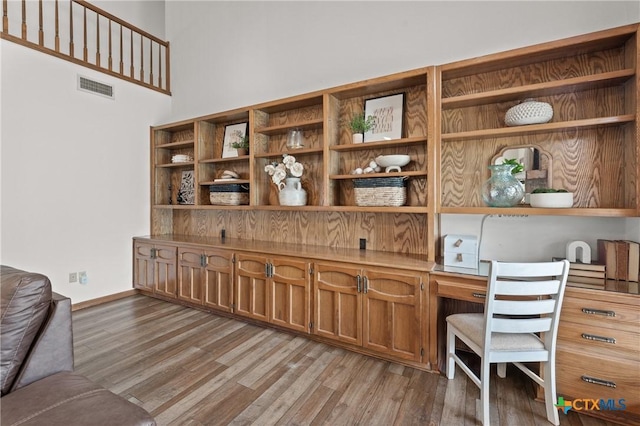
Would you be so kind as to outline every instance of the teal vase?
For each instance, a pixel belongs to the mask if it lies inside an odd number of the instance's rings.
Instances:
[[[482,185],[482,197],[485,204],[491,207],[510,207],[518,205],[522,200],[524,196],[524,190],[522,184],[513,176],[511,172],[515,165],[509,164],[502,164],[500,165],[491,165],[487,167],[491,170],[491,177]]]

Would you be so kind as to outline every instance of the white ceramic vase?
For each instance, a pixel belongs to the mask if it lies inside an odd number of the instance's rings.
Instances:
[[[278,186],[279,190],[279,202],[281,206],[304,206],[307,202],[307,193],[302,187],[300,180],[300,178],[294,177],[285,178],[284,182],[280,182]]]

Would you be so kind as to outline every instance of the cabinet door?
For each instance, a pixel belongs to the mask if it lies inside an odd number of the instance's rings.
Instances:
[[[352,268],[330,263],[315,263],[315,269],[313,289],[314,293],[314,333],[321,336],[361,346],[362,340],[362,306],[361,301],[362,293],[358,292],[358,281],[360,276],[360,268]]]
[[[418,274],[389,272],[381,270],[366,270],[363,304],[363,346],[367,348],[399,358],[417,361],[421,360],[421,291],[422,277]]]
[[[176,247],[156,245],[155,247],[155,276],[154,293],[171,298],[176,298],[177,286],[177,264]]]
[[[232,312],[233,296],[233,264],[232,262],[233,254],[228,252],[207,250],[205,251],[206,263],[204,270],[204,305],[213,308],[227,312]]]
[[[309,298],[310,290],[309,274],[310,262],[282,258],[275,258],[271,260],[272,270],[272,276],[269,282],[270,290],[270,323],[304,332],[309,332],[310,314]]]
[[[200,250],[180,247],[178,250],[178,280],[177,295],[178,299],[183,300],[198,305],[203,304],[203,278],[204,272],[203,263],[203,252]]]
[[[154,245],[138,241],[134,241],[134,271],[133,284],[134,288],[147,292],[152,293],[154,288],[154,268],[155,262],[152,255],[152,250]]]
[[[269,318],[269,295],[267,283],[268,278],[266,272],[267,259],[264,257],[241,254],[237,254],[236,258],[235,281],[235,310],[236,314],[268,322]]]

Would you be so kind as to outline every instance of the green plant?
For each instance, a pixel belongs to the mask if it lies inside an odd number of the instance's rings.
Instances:
[[[564,193],[569,192],[565,189],[561,189],[545,188],[537,188],[533,190],[532,193]]]
[[[349,126],[353,133],[364,133],[372,129],[375,122],[374,116],[369,116],[365,118],[365,112],[360,114],[356,114],[352,116],[350,121]]]
[[[249,137],[248,135],[244,135],[244,136],[239,133],[236,137],[236,141],[235,141],[231,144],[232,148],[237,149],[249,149]]]
[[[521,163],[516,159],[504,159],[502,164],[507,164],[516,166],[511,170],[512,175],[516,175],[524,170],[524,165]]]

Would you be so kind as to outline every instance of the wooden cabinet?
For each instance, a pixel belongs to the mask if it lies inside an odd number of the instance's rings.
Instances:
[[[155,128],[151,131],[151,160],[152,206],[183,206],[187,205],[184,197],[180,198],[180,190],[184,171],[194,171],[195,163],[195,122],[191,120]]]
[[[133,286],[139,290],[159,295],[168,298],[176,298],[176,284],[177,280],[176,271],[177,264],[176,251],[176,246],[155,244],[134,240],[133,250],[134,254],[134,279]]]
[[[569,209],[544,209],[525,206],[509,209],[510,214],[580,215],[607,216],[638,216],[640,212],[640,195],[638,128],[638,49],[637,24],[444,65],[438,67],[441,83],[439,101],[441,112],[440,133],[440,212],[490,214],[495,211],[482,203],[480,187],[489,177],[488,164],[505,148],[534,147],[541,153],[537,160],[550,177],[550,186],[574,192],[574,207]],[[507,127],[503,121],[507,110],[527,98],[550,103],[553,109],[553,117],[549,123]]]
[[[233,282],[232,278],[233,268],[233,254],[225,251],[215,250],[205,250],[189,247],[178,247],[178,299],[197,305],[203,305],[215,309],[228,312],[232,312],[233,294]]]
[[[331,125],[327,130],[330,154],[328,175],[328,204],[346,209],[358,209],[354,193],[354,180],[365,178],[402,177],[406,179],[406,203],[402,206],[389,206],[367,207],[385,211],[427,213],[433,195],[427,177],[433,154],[428,139],[430,127],[433,125],[432,108],[427,104],[431,91],[429,83],[433,77],[435,68],[431,67],[395,74],[382,79],[370,80],[341,87],[329,91],[327,98],[327,108]],[[353,115],[364,114],[366,100],[400,94],[404,95],[402,129],[401,138],[363,143],[352,144],[352,134],[347,124]],[[378,155],[408,154],[412,160],[400,172],[359,174],[351,174],[354,169],[367,167]]]
[[[258,255],[239,253],[236,256],[234,292],[235,302],[235,314],[267,322],[269,321],[269,289],[268,285],[269,275],[269,264],[266,257]]]
[[[197,184],[196,189],[196,204],[200,206],[211,206],[209,186],[213,184],[219,184],[215,180],[220,178],[225,169],[238,173],[239,179],[232,182],[248,186],[250,179],[250,155],[237,156],[234,150],[224,153],[225,132],[230,134],[231,130],[227,130],[227,126],[236,125],[238,129],[244,127],[246,133],[250,138],[250,145],[252,141],[249,126],[249,109],[239,109],[203,117],[196,122],[197,138],[196,162],[197,166],[196,171]],[[217,208],[228,209],[243,208],[239,206],[213,206]],[[233,141],[230,135],[227,135],[228,141]]]
[[[397,358],[420,362],[424,350],[422,331],[422,295],[426,278],[424,275],[377,269],[362,269],[355,266],[331,263],[315,263],[314,286],[314,334],[358,346]]]
[[[298,331],[308,333],[310,329],[310,303],[311,281],[310,277],[311,265],[310,261],[280,257],[275,257],[270,259],[270,274],[269,291],[270,306],[269,319],[270,323]]]
[[[324,167],[324,153],[325,139],[323,129],[323,95],[316,93],[258,105],[253,108],[253,133],[254,165],[252,205],[261,206],[279,206],[277,191],[269,176],[264,170],[266,165],[281,161],[284,154],[293,155],[297,161],[303,164],[305,169],[301,180],[303,188],[307,191],[307,207],[297,207],[297,209],[310,209],[314,206],[325,205],[324,178],[326,171]],[[295,148],[287,148],[287,138],[290,130],[301,130],[303,147]]]
[[[426,256],[430,260],[435,260],[435,180],[426,178],[434,169],[436,151],[428,139],[436,122],[436,110],[432,107],[435,67],[428,67],[337,87],[170,124],[152,127],[152,185],[151,234],[156,235],[179,233],[203,236],[218,236],[224,228],[227,236],[285,243],[293,231],[297,241],[330,246],[358,248],[360,238],[368,241],[367,249],[395,251]],[[367,99],[404,94],[402,129],[400,138],[353,145],[348,122],[354,113],[362,113]],[[277,189],[264,167],[281,160],[284,154],[293,155],[305,168],[300,182],[307,193],[307,206],[279,206]],[[396,178],[395,184],[406,184],[406,202],[400,206],[358,205],[355,200],[354,179],[363,178]],[[211,205],[209,190],[225,169],[236,172],[241,178],[235,182],[249,187],[249,205]],[[238,157],[224,157],[222,153],[226,126],[248,122],[250,145],[249,155]],[[368,165],[377,155],[408,154],[412,161],[401,172],[352,175],[351,170]],[[193,205],[178,202],[183,173],[191,171],[195,194]],[[298,148],[287,147],[287,136],[292,129],[302,131],[303,146]],[[185,163],[171,163],[175,154],[185,154],[194,159]],[[296,223],[294,229],[281,229],[277,223]],[[423,235],[427,236],[408,239],[403,235]]]
[[[590,397],[596,399],[613,400],[615,407],[621,409],[620,400],[624,400],[625,409],[620,411],[610,410],[602,410],[596,414],[608,417],[640,420],[640,317],[638,295],[618,293],[567,287],[559,329],[556,357],[557,363],[557,391],[567,400]]]
[[[362,346],[362,272],[360,268],[336,263],[318,263],[314,264],[314,281],[313,285],[314,301],[314,325],[313,332],[318,335],[342,342]]]
[[[297,331],[308,332],[310,321],[310,301],[309,297],[310,287],[310,281],[309,277],[310,265],[309,261],[280,257],[268,257],[239,253],[236,262],[236,313],[245,316],[267,322]]]

